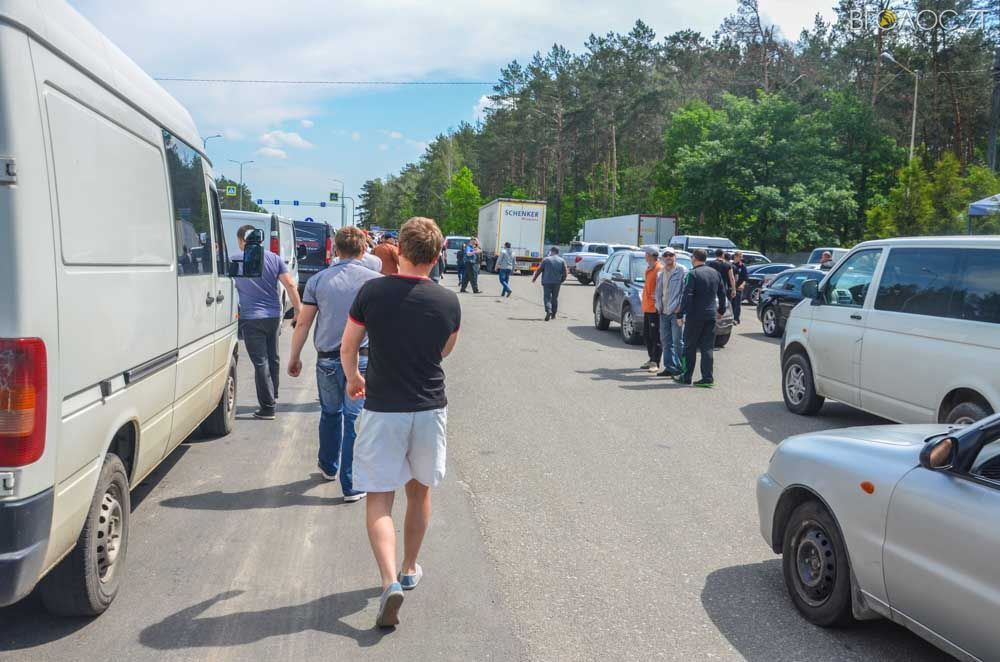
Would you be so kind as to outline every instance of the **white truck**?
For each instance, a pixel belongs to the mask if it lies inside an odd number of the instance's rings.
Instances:
[[[657,245],[666,246],[676,231],[677,217],[640,214],[631,214],[605,218],[589,219],[584,222],[582,240],[588,242],[596,242],[642,246],[647,245]]]
[[[482,258],[486,269],[491,272],[496,271],[497,259],[506,242],[510,242],[515,258],[515,269],[521,273],[536,270],[544,256],[543,251],[546,214],[546,201],[498,198],[479,208],[478,234],[483,254]]]

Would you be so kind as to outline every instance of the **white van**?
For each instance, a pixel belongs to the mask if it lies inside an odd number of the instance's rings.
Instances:
[[[471,236],[448,236],[444,238],[445,261],[446,263],[445,270],[452,269],[457,269],[458,259],[458,253],[461,248],[471,240]]]
[[[816,414],[827,397],[895,421],[908,423],[941,422],[968,424],[1000,410],[1000,237],[930,237],[873,241],[860,244],[838,262],[820,284],[802,287],[806,298],[790,313],[782,343],[783,396],[787,407],[798,414]]]
[[[251,225],[263,232],[265,237],[269,237],[268,249],[272,252],[278,254],[286,265],[295,283],[299,283],[297,244],[293,222],[289,219],[277,214],[231,210],[222,210],[224,240],[229,254],[236,254],[239,250],[236,234],[240,227]],[[289,300],[284,286],[278,283],[277,293],[281,301],[282,316],[291,318],[293,311],[292,302]]]
[[[0,525],[0,606],[18,601],[40,581],[41,598],[54,613],[96,615],[108,607],[119,589],[128,542],[131,490],[179,444],[200,427],[213,435],[225,435],[233,425],[237,356],[235,291],[224,243],[219,241],[221,218],[212,172],[189,113],[73,9],[61,1],[0,0]]]

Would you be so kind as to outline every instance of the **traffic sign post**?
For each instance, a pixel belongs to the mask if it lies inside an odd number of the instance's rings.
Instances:
[[[237,187],[235,186],[227,186],[226,189],[226,196],[229,197],[236,197],[237,195]]]

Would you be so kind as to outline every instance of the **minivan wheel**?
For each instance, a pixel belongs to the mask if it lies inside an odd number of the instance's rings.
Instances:
[[[110,453],[105,458],[91,506],[75,547],[40,583],[40,595],[47,610],[54,614],[68,616],[95,616],[104,612],[115,598],[119,589],[125,563],[131,507],[127,474],[124,465],[117,455]]]
[[[990,409],[975,401],[967,401],[956,404],[945,416],[944,422],[949,424],[964,425],[969,425],[992,414]]]
[[[630,306],[626,305],[622,310],[621,321],[621,331],[623,339],[626,344],[636,345],[642,342],[641,334],[637,331],[635,317]]]
[[[237,368],[235,359],[231,359],[230,365],[224,389],[217,406],[206,420],[202,423],[201,430],[203,434],[215,437],[227,436],[232,430],[235,417],[237,389]]]
[[[781,331],[777,318],[777,314],[775,308],[772,306],[764,309],[762,313],[762,327],[764,334],[768,337],[780,337]]]
[[[603,331],[608,329],[610,324],[610,320],[606,318],[603,314],[601,303],[599,297],[595,297],[593,306],[594,308],[594,324],[596,329]]]
[[[802,415],[814,415],[820,410],[824,402],[824,398],[816,393],[811,367],[808,358],[797,352],[788,356],[785,360],[783,366],[782,388],[783,398],[787,408],[794,413]]]
[[[846,549],[838,528],[830,513],[817,501],[806,501],[793,511],[786,524],[782,549],[783,574],[787,590],[797,609],[810,622],[823,627],[845,626],[853,622],[852,610],[850,569]]]

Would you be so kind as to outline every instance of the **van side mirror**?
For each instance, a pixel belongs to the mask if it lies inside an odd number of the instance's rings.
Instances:
[[[808,280],[803,283],[801,290],[803,297],[806,298],[815,300],[819,293],[818,282],[813,280]]]
[[[233,277],[256,278],[262,276],[263,264],[263,232],[258,229],[246,234],[243,255],[243,260],[230,260],[229,275]]]
[[[925,444],[920,455],[920,463],[924,468],[936,471],[941,471],[953,468],[957,454],[958,446],[957,441],[952,437],[947,437]]]
[[[296,255],[297,255],[297,259],[301,261],[306,259],[308,255],[308,251],[306,246],[302,244],[298,245]]]

